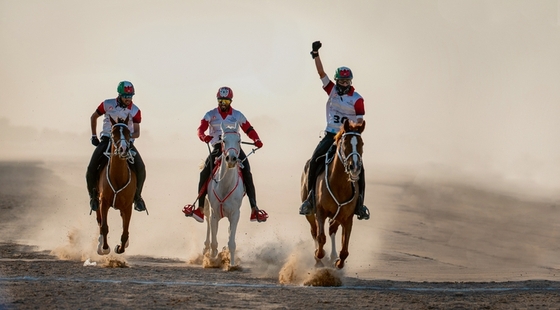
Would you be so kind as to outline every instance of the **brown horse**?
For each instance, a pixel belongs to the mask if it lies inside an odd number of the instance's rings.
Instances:
[[[106,255],[110,253],[110,249],[107,240],[107,235],[109,230],[107,221],[109,208],[112,207],[120,212],[122,218],[123,230],[121,237],[121,243],[116,245],[115,252],[119,254],[123,254],[129,242],[129,227],[132,211],[132,206],[136,189],[136,175],[129,166],[128,161],[134,160],[130,151],[130,144],[131,134],[128,127],[129,117],[124,120],[120,119],[116,122],[111,118],[112,127],[111,132],[110,155],[108,164],[101,171],[98,186],[100,190],[100,207],[96,212],[98,224],[100,228],[100,233],[97,251],[98,255]]]
[[[324,224],[329,217],[329,235],[331,239],[331,262],[336,259],[335,266],[340,269],[344,268],[344,263],[349,254],[348,249],[356,203],[358,199],[358,182],[362,166],[363,141],[361,135],[365,127],[365,121],[360,125],[346,121],[335,137],[336,153],[332,158],[326,158],[324,171],[317,176],[315,196],[316,206],[314,213],[306,216],[311,228],[311,233],[316,245],[315,256],[317,267],[323,266],[322,259],[325,255],[324,247],[326,240]],[[305,166],[301,181],[302,186],[301,195],[302,201],[305,201],[308,195],[307,180],[307,172],[309,168],[309,160]],[[335,237],[339,226],[342,226],[342,247],[337,260]]]

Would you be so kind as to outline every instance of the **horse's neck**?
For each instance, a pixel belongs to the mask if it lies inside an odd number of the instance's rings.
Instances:
[[[337,184],[338,188],[344,189],[347,187],[351,188],[352,186],[350,181],[348,181],[348,177],[345,171],[344,162],[343,164],[342,160],[339,155],[339,146],[337,146],[336,152],[333,159],[327,168],[328,168],[328,180],[330,184]]]
[[[217,179],[221,182],[226,182],[234,180],[236,180],[238,176],[238,171],[237,167],[235,168],[230,169],[227,167],[227,163],[224,157],[223,159],[222,157],[220,166],[217,172]]]
[[[118,155],[112,154],[109,161],[109,175],[111,179],[112,182],[124,181],[125,183],[128,179],[129,175],[128,167],[128,163],[127,160],[120,159]]]

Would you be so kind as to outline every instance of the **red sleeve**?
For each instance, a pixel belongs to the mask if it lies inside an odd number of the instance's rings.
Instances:
[[[101,102],[99,106],[98,106],[96,110],[99,115],[104,115],[106,113],[104,107],[104,102]]]
[[[356,115],[361,116],[365,115],[365,107],[363,98],[359,98],[355,103],[354,106]]]
[[[332,90],[335,85],[334,82],[330,81],[323,89],[327,92],[326,93],[330,95],[330,94]]]
[[[259,140],[259,136],[257,132],[254,129],[249,122],[249,121],[244,122],[246,123],[241,124],[241,126],[242,130],[246,133],[248,137],[254,141]]]
[[[133,123],[141,123],[141,112],[139,109],[138,112],[134,115],[132,121],[133,119]]]
[[[208,121],[207,121],[204,119],[202,119],[199,126],[197,130],[197,134],[200,140],[203,141],[205,136],[205,131],[208,129],[209,125]]]

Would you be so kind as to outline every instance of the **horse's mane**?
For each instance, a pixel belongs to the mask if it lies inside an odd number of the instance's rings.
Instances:
[[[236,123],[224,123],[224,133],[235,133],[237,132],[236,127]]]

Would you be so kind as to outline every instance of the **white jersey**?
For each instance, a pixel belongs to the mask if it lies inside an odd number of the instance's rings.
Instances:
[[[120,118],[124,120],[129,116],[128,127],[132,136],[134,132],[134,128],[133,123],[141,123],[141,111],[136,105],[132,104],[126,107],[121,107],[118,103],[116,98],[114,99],[108,99],[104,101],[99,105],[97,109],[97,113],[101,115],[105,115],[103,122],[103,127],[100,136],[102,137],[106,136],[110,138],[112,125],[110,119],[111,118],[116,121]],[[132,141],[135,139],[131,139]]]
[[[245,116],[239,111],[231,108],[231,113],[226,115],[224,119],[218,107],[209,111],[204,115],[203,120],[207,122],[208,126],[209,135],[213,137],[210,143],[213,145],[218,142],[222,134],[221,126],[222,122],[225,124],[232,124],[234,127],[236,123],[242,128],[245,132],[250,125],[247,120]]]
[[[326,131],[332,133],[337,133],[346,118],[347,119],[356,122],[358,117],[362,118],[365,113],[364,102],[363,98],[351,87],[349,92],[341,96],[337,94],[336,86],[329,78],[327,75],[321,79],[323,83],[323,88],[329,96],[326,105],[326,118],[327,122]]]

